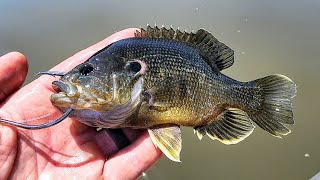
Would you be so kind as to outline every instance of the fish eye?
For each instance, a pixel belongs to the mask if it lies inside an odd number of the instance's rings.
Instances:
[[[79,70],[79,72],[82,74],[80,75],[85,75],[86,76],[87,75],[94,70],[94,67],[90,64],[85,64],[81,66]]]

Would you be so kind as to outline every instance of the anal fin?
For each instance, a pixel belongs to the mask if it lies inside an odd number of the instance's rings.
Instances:
[[[155,146],[157,146],[169,159],[173,161],[180,162],[181,142],[182,142],[181,135],[180,127],[175,125],[171,126],[162,127],[162,126],[148,129],[148,132]]]
[[[225,144],[235,144],[241,141],[251,134],[253,131],[254,127],[255,127],[250,119],[247,114],[243,111],[239,109],[235,108],[227,108],[226,110],[221,113],[218,117],[209,124],[208,125],[195,127],[195,130],[200,140],[203,137],[200,135],[205,135],[207,134],[212,140],[216,139]]]

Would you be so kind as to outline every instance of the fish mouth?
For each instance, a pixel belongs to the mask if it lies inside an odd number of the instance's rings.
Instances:
[[[58,93],[61,92],[68,92],[69,88],[67,84],[66,86],[66,84],[59,81],[54,81],[52,84],[53,89]]]
[[[70,83],[66,83],[59,81],[53,81],[52,84],[53,89],[58,93],[51,95],[50,99],[52,103],[54,106],[63,107],[69,107],[76,102],[80,95],[79,91],[76,85]]]
[[[54,90],[59,93],[61,92],[65,93],[68,97],[74,98],[75,97],[79,97],[79,93],[78,89],[76,85],[70,83],[66,83],[59,81],[54,81],[52,84]]]
[[[57,93],[51,95],[50,99],[52,104],[57,107],[69,108],[70,107],[77,110],[85,109],[89,109],[97,111],[104,111],[109,107],[110,103],[109,99],[99,97],[91,90],[79,83],[67,82],[59,81],[55,81],[51,83],[53,88]]]

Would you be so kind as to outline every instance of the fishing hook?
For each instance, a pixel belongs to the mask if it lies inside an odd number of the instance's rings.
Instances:
[[[47,71],[43,72],[39,72],[33,76],[44,75],[59,76],[64,76],[66,73],[65,72],[53,71]]]
[[[65,119],[70,115],[73,110],[72,108],[68,108],[67,110],[62,116],[55,120],[50,122],[38,125],[30,125],[16,122],[8,120],[2,119],[0,117],[0,123],[8,124],[14,126],[21,128],[34,130],[37,129],[41,129],[50,127],[59,123]]]

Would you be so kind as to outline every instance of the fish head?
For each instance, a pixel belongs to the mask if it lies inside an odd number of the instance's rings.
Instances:
[[[53,89],[58,93],[51,95],[50,99],[53,105],[57,107],[71,107],[77,110],[85,109],[97,111],[107,111],[129,101],[131,97],[131,93],[134,83],[134,74],[126,72],[126,63],[119,61],[115,62],[97,61],[87,61],[77,66],[69,72],[62,76],[59,81],[54,81],[52,84]]]

